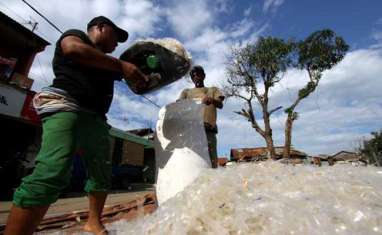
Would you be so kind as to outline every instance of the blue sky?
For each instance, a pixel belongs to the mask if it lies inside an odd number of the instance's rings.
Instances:
[[[269,36],[302,39],[314,31],[325,28],[330,28],[344,38],[352,48],[342,62],[330,71],[325,72],[319,87],[315,93],[301,103],[297,110],[301,116],[295,123],[293,142],[294,147],[311,154],[326,153],[334,153],[341,150],[354,150],[363,138],[368,138],[370,132],[381,128],[382,108],[381,96],[382,50],[382,1],[378,0],[358,1],[273,0],[236,1],[232,0],[198,0],[194,1],[180,0],[153,1],[145,0],[54,0],[50,1],[36,0],[28,0],[63,30],[74,28],[85,29],[86,23],[94,16],[105,15],[130,32],[130,40],[125,44],[121,45],[112,55],[117,56],[137,39],[148,38],[174,37],[181,41],[191,53],[195,63],[203,65],[206,69],[207,77],[206,85],[221,87],[225,82],[225,63],[231,47],[253,43],[261,36]],[[125,130],[137,128],[154,127],[156,122],[158,109],[140,97],[131,93],[125,85],[117,82],[113,103],[108,116],[111,125]],[[223,109],[218,114],[219,133],[218,138],[218,155],[228,155],[231,148],[264,146],[264,142],[248,123],[232,111],[240,110],[243,105],[240,100],[228,100]],[[31,29],[26,22],[31,20],[39,23],[36,33],[54,44],[60,34],[19,0],[0,1],[0,10]],[[302,87],[307,80],[306,73],[295,70],[288,70],[280,83],[271,90],[270,104],[275,107],[279,105],[286,106],[292,102],[298,89]],[[54,76],[51,67],[54,46],[51,46],[37,56],[29,76],[35,80],[34,89],[38,91],[41,87],[49,85]],[[161,106],[173,102],[183,88],[192,87],[189,78],[185,78],[167,87],[147,96]],[[281,111],[275,113],[271,122],[276,145],[282,145],[284,140],[283,131],[286,116]],[[261,122],[261,115],[256,118]]]
[[[353,48],[369,46],[372,41],[371,33],[376,22],[381,18],[380,8],[382,7],[382,2],[377,0],[373,0],[365,2],[356,0],[344,1],[301,1],[285,1],[280,10],[275,15],[271,21],[273,26],[270,33],[279,37],[304,37],[309,34],[312,30],[324,28],[330,28],[344,37]]]

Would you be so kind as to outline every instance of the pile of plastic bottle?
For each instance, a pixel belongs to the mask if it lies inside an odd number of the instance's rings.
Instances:
[[[237,164],[224,168],[204,170],[196,180],[183,191],[167,201],[152,214],[127,222],[120,221],[107,226],[109,230],[114,230],[118,234],[217,234],[221,235],[226,234],[382,234],[382,168],[372,167],[357,167],[347,164],[341,164],[319,167],[311,165],[287,165],[270,161],[271,162]]]

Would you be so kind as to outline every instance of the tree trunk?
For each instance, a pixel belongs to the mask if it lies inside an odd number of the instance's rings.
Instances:
[[[264,118],[265,135],[265,139],[267,146],[269,157],[273,159],[276,159],[276,155],[275,153],[273,140],[272,135],[272,130],[270,126],[270,119],[269,114],[266,110],[263,114]]]
[[[265,139],[266,141],[268,153],[270,158],[272,159],[276,159],[276,155],[275,153],[273,141],[272,137],[268,135],[266,135]]]
[[[378,168],[380,165],[378,157],[376,153],[376,151],[374,151],[370,154],[373,156],[375,163],[375,164]]]
[[[292,114],[288,114],[288,115],[285,126],[285,141],[283,154],[283,158],[289,158],[290,156],[291,145],[292,137],[292,131],[293,121]]]
[[[263,118],[265,131],[265,135],[264,137],[266,141],[268,153],[268,157],[270,157],[272,159],[276,159],[276,155],[275,153],[273,139],[272,135],[272,131],[270,123],[270,114],[268,110],[268,94],[270,86],[265,83],[264,82],[265,88],[265,89],[263,97],[263,101],[260,97],[259,100],[259,101],[262,106],[263,114]]]

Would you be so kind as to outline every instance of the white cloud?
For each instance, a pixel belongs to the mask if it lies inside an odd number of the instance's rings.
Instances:
[[[122,8],[119,5],[120,1],[118,0],[110,0],[106,1],[102,0],[94,0],[92,4],[91,5],[91,12],[94,12],[95,15],[115,16],[117,16],[122,12],[120,12]]]
[[[134,118],[142,118],[142,120],[152,120],[157,118],[157,112],[158,110],[153,109],[151,105],[151,104],[138,100],[138,97],[133,97],[135,96],[130,93],[129,97],[123,92],[127,90],[125,89],[117,89],[115,95],[114,93],[114,97],[113,101],[117,107],[119,107],[120,111],[123,111],[120,113],[126,113],[129,117]]]
[[[182,0],[176,1],[174,0],[173,3],[174,4],[171,8],[167,9],[167,17],[175,32],[180,36],[187,39],[190,39],[196,35],[197,35],[212,23],[213,19],[213,13],[207,3],[207,1],[201,0],[190,1],[186,0]]]
[[[245,9],[244,12],[244,16],[247,17],[251,14],[252,10],[252,7]]]
[[[220,28],[212,25],[206,28],[194,37],[185,42],[185,46],[194,53],[194,60],[196,64],[200,64],[205,68],[207,76],[206,85],[210,85],[217,86],[223,82],[222,79],[225,75],[225,65],[227,57],[231,51],[232,47],[257,40],[258,35],[265,30],[264,26],[257,30],[255,29],[254,22],[248,18],[244,18],[238,22],[234,22],[224,28]]]
[[[382,31],[378,31],[376,30],[372,33],[372,37],[376,42],[375,44],[370,47],[374,48],[382,48]]]
[[[210,50],[211,48],[212,47],[218,43],[223,41],[227,36],[228,35],[220,30],[221,29],[215,28],[207,28],[196,37],[186,42],[185,45],[187,48],[195,52],[204,52]]]
[[[266,12],[270,11],[274,12],[283,4],[284,0],[265,0],[264,3],[263,7],[263,11]]]
[[[51,64],[46,61],[42,60],[46,58],[39,55],[37,55],[30,70],[29,75],[30,78],[34,79],[33,89],[35,90],[39,90],[43,87],[49,86],[52,82],[54,76]]]
[[[138,1],[132,0],[125,0],[122,7],[122,13],[121,11],[122,16],[119,21],[122,27],[126,28],[132,35],[136,34],[139,36],[152,36],[156,32],[162,28],[158,24],[161,20],[163,10],[159,7],[154,5],[152,1],[148,0],[142,0]]]
[[[218,12],[229,13],[231,12],[233,8],[232,9],[232,4],[235,2],[232,0],[214,0],[214,3],[217,5],[214,5],[215,10]]]

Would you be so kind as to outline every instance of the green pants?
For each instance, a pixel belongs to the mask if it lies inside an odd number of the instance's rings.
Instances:
[[[25,207],[47,205],[55,202],[62,190],[68,186],[70,181],[73,157],[75,154],[80,155],[87,169],[87,175],[88,179],[86,183],[85,190],[87,192],[107,191],[111,183],[111,162],[109,158],[110,153],[109,128],[105,121],[97,115],[83,112],[60,112],[43,119],[43,132],[41,148],[36,159],[36,166],[32,174],[23,178],[21,185],[16,191],[14,195],[14,204],[20,207]]]
[[[213,168],[217,168],[218,166],[217,148],[217,144],[216,133],[212,131],[206,130],[207,139],[208,145],[208,149],[211,161],[212,167]]]

